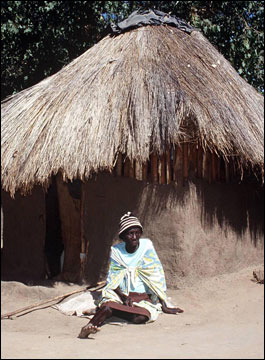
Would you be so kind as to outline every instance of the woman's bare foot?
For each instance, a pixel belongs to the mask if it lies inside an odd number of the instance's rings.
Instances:
[[[79,335],[78,336],[78,337],[83,339],[87,338],[90,334],[94,334],[98,332],[100,329],[96,326],[95,326],[90,323],[88,324],[82,328]]]
[[[179,308],[175,308],[177,314],[178,313],[183,313],[185,311]]]

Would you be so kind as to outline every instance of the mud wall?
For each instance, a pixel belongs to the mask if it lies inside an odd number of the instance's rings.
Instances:
[[[257,184],[229,184],[221,183],[211,184],[201,181],[188,183],[184,186],[175,184],[163,185],[148,184],[129,178],[114,177],[107,174],[101,174],[94,179],[89,180],[86,185],[85,231],[86,237],[89,242],[89,252],[86,276],[89,281],[94,282],[104,278],[108,264],[108,256],[111,244],[118,240],[117,234],[119,219],[126,211],[133,211],[140,219],[144,228],[144,235],[152,240],[165,270],[168,287],[175,288],[184,282],[192,283],[199,278],[235,271],[249,265],[263,262],[264,230],[263,221],[264,217],[263,190]]]
[[[264,211],[263,190],[256,184],[229,184],[221,183],[209,184],[201,180],[191,182],[183,186],[172,183],[168,185],[150,184],[133,179],[102,173],[85,183],[85,197],[84,226],[85,238],[88,243],[88,256],[85,276],[87,283],[94,283],[105,278],[107,272],[110,248],[118,239],[117,232],[120,217],[128,211],[133,211],[143,224],[145,237],[149,237],[153,242],[165,270],[168,287],[173,288],[184,284],[193,283],[196,279],[234,271],[253,264],[264,262]],[[45,279],[45,259],[44,255],[45,233],[45,194],[41,188],[35,187],[31,195],[25,197],[17,194],[14,201],[6,193],[2,191],[3,225],[2,273],[3,280]],[[79,259],[76,255],[76,266],[79,270]],[[78,243],[75,248],[80,251],[80,247]]]
[[[2,280],[15,280],[19,281],[32,280],[38,280],[44,278],[45,274],[44,248],[45,238],[45,194],[41,187],[35,187],[31,195],[23,196],[17,193],[14,200],[4,191],[1,192],[2,209],[2,219],[1,224],[3,227],[3,247],[1,250],[1,276]]]

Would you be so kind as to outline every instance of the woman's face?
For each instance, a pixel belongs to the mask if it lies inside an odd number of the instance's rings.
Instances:
[[[124,241],[126,242],[126,246],[127,250],[135,250],[138,248],[139,244],[139,240],[142,234],[142,232],[141,228],[136,226],[136,227],[129,228],[125,233],[124,236]]]

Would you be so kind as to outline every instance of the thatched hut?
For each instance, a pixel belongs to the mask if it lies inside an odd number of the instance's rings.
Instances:
[[[264,122],[263,97],[239,75],[233,67],[198,30],[183,27],[161,21],[161,25],[134,26],[117,34],[110,34],[58,72],[37,84],[6,99],[2,104],[2,201],[4,216],[2,273],[8,278],[18,278],[18,274],[39,279],[45,275],[44,252],[51,259],[63,242],[64,248],[64,262],[61,275],[67,280],[76,281],[80,273],[79,253],[86,254],[85,279],[90,283],[104,277],[108,259],[108,252],[116,233],[118,220],[125,211],[132,210],[142,219],[146,235],[152,238],[166,270],[169,285],[174,286],[184,275],[188,278],[225,272],[260,260],[262,256],[263,216],[262,185],[264,162],[263,126]]]

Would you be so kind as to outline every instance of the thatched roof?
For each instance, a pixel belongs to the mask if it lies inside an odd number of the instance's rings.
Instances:
[[[149,158],[150,152],[163,152],[168,143],[177,144],[184,141],[198,141],[202,146],[227,158],[236,156],[242,165],[263,168],[264,98],[239,75],[231,65],[209,42],[198,30],[189,34],[173,27],[162,25],[160,26],[146,26],[115,36],[108,35],[90,49],[56,73],[36,85],[10,97],[2,103],[2,187],[13,195],[18,188],[27,191],[35,184],[45,184],[51,176],[60,170],[66,178],[71,180],[77,178],[86,179],[93,173],[105,169],[112,169],[119,153],[127,154],[129,158],[144,162]]]

